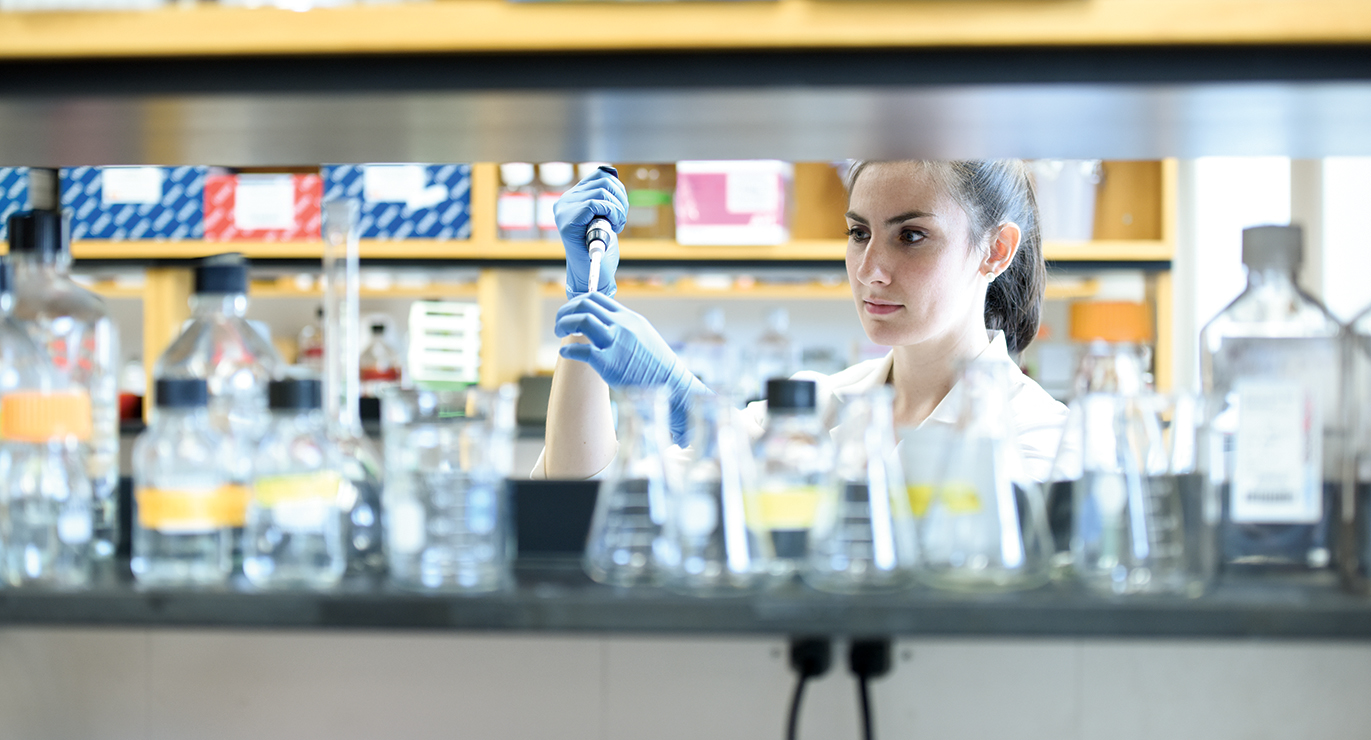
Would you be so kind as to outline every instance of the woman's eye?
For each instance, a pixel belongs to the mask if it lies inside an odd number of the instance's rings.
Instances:
[[[901,232],[901,239],[904,243],[911,244],[918,244],[926,238],[926,234],[921,231],[910,229],[906,229]]]
[[[848,238],[852,240],[858,241],[866,239],[868,235],[865,229],[861,227],[850,227],[847,231]]]

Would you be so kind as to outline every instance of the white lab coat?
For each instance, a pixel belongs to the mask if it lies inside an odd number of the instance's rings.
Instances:
[[[1010,374],[1011,392],[1010,405],[1027,476],[1036,481],[1045,481],[1049,475],[1067,413],[1067,408],[1015,367]],[[861,362],[832,375],[809,371],[797,373],[794,379],[814,380],[820,405],[819,413],[833,428],[836,407],[846,398],[857,395],[889,380],[893,362],[893,351],[882,358]],[[919,429],[944,426],[950,429],[956,423],[959,388],[955,386],[920,425]],[[756,401],[742,412],[754,440],[762,434],[767,411],[766,401]],[[1001,360],[1012,365],[1002,331],[992,331],[990,335],[991,342],[977,359]],[[546,478],[544,452],[539,455],[530,476],[535,479]],[[669,454],[683,461],[687,454],[681,447],[672,447]],[[604,474],[602,469],[591,478]]]

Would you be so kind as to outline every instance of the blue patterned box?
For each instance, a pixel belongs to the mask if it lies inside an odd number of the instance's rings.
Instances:
[[[71,239],[180,241],[203,239],[203,191],[208,166],[183,166],[179,167],[86,167],[64,168],[60,171],[62,208],[71,214]]]
[[[356,198],[360,203],[359,237],[364,239],[385,240],[423,239],[442,240],[467,239],[470,235],[470,164],[369,164],[365,165],[327,165],[323,166],[324,184],[324,201],[343,198]]]
[[[8,219],[13,213],[37,209],[52,210],[56,208],[56,170],[24,167],[0,167],[0,242],[7,240]]]

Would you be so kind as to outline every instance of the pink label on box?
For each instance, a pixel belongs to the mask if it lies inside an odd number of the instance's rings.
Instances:
[[[321,202],[323,190],[322,178],[315,174],[296,174],[285,176],[252,176],[218,175],[207,177],[204,190],[205,241],[315,241],[321,237]],[[255,203],[249,204],[238,203],[240,177],[255,178],[249,181]],[[270,178],[290,178],[290,187],[273,197]],[[274,197],[289,200],[281,203],[269,202]],[[240,218],[249,223],[239,223]]]
[[[784,224],[784,194],[785,184],[781,176],[770,173],[678,173],[675,201],[678,226],[685,225],[771,226]]]

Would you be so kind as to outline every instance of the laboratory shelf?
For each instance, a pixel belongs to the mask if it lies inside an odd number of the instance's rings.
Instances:
[[[0,626],[205,627],[236,629],[348,629],[681,634],[812,634],[974,637],[1371,639],[1371,601],[1334,591],[1267,587],[1222,589],[1198,600],[1176,597],[1113,599],[1093,597],[1066,585],[1018,594],[983,596],[915,590],[894,595],[846,597],[817,593],[797,584],[760,595],[699,599],[654,588],[616,589],[589,582],[573,558],[525,563],[516,568],[518,586],[506,592],[477,596],[420,595],[364,580],[348,581],[336,592],[141,591],[123,578],[108,576],[103,584],[87,591],[64,593],[13,589],[0,591]]]

